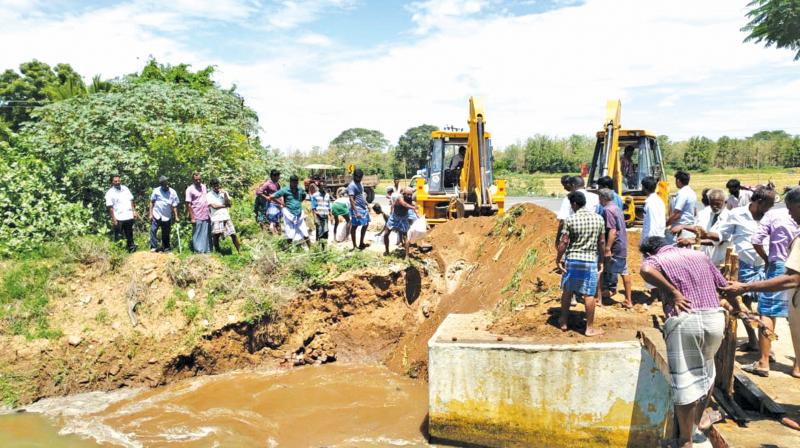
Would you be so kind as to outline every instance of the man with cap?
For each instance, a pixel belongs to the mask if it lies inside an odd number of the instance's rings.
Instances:
[[[167,252],[171,251],[170,237],[172,220],[177,221],[178,217],[177,207],[179,202],[178,196],[175,190],[169,187],[168,178],[162,175],[158,178],[160,186],[155,188],[151,194],[148,215],[148,219],[150,222],[150,248],[151,252],[155,252],[159,250],[158,241],[156,237],[158,229],[161,228],[162,251]]]

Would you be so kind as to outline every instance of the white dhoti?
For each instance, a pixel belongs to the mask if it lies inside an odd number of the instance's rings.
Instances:
[[[305,220],[305,214],[302,210],[299,216],[294,215],[288,208],[284,207],[282,210],[284,225],[284,231],[286,238],[294,242],[300,242],[308,238],[309,238],[309,230]]]

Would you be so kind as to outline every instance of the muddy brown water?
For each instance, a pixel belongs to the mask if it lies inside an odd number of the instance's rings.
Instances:
[[[427,409],[427,384],[397,375],[380,366],[325,365],[280,372],[234,372],[221,375],[197,378],[150,390],[122,390],[105,393],[98,392],[44,400],[28,407],[28,412],[0,416],[0,447],[48,447],[61,448],[107,446],[143,447],[158,446],[180,447],[245,446],[249,447],[426,446],[423,430]]]

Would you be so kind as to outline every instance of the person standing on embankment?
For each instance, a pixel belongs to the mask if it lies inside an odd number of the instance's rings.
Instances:
[[[679,432],[678,447],[691,447],[695,424],[702,432],[710,428],[712,421],[709,415],[704,412],[714,384],[715,372],[714,357],[723,339],[726,315],[720,305],[717,289],[727,285],[727,281],[703,252],[672,246],[662,237],[651,237],[644,241],[640,249],[647,258],[643,262],[640,273],[643,279],[660,290],[666,318],[663,331],[665,340]]]
[[[564,221],[563,231],[560,237],[556,262],[557,268],[563,273],[561,283],[562,293],[559,326],[562,331],[568,330],[568,317],[571,299],[575,295],[583,296],[586,308],[586,336],[597,336],[603,334],[603,330],[594,327],[595,299],[599,274],[603,272],[603,257],[605,249],[604,229],[605,225],[603,218],[593,209],[588,209],[584,194],[579,191],[573,191],[567,197],[575,213]]]
[[[185,198],[187,205],[187,210],[193,227],[192,244],[192,250],[197,253],[211,253],[211,231],[209,207],[207,200],[207,188],[202,182],[202,177],[199,172],[195,172],[192,177],[193,183],[186,189]]]
[[[158,178],[160,186],[155,188],[151,194],[148,215],[148,219],[150,223],[150,248],[151,252],[155,252],[159,250],[158,241],[156,237],[158,229],[161,228],[161,234],[162,246],[160,250],[164,252],[170,252],[171,248],[170,235],[172,222],[178,220],[178,215],[177,208],[179,201],[176,191],[169,186],[168,178],[162,175]]]
[[[370,220],[368,205],[363,187],[361,183],[364,175],[362,169],[354,169],[353,178],[347,188],[347,193],[350,199],[350,233],[353,246],[353,250],[357,248],[362,250],[367,247],[364,241]],[[358,227],[361,227],[360,245],[356,246],[356,234]]]
[[[622,210],[614,203],[614,190],[604,188],[599,191],[600,204],[603,210],[603,216],[605,223],[606,240],[603,260],[604,268],[601,278],[601,291],[600,300],[609,299],[617,292],[618,276],[622,276],[625,293],[625,301],[622,308],[632,308],[632,281],[628,272],[627,259],[627,232],[625,219]]]
[[[800,378],[800,238],[795,237],[791,243],[784,266],[784,273],[765,280],[755,281],[750,283],[734,282],[722,290],[726,295],[736,296],[750,292],[755,293],[786,292],[782,299],[786,301],[786,314],[789,324],[795,355],[791,375],[796,378]],[[784,201],[792,220],[796,223],[800,223],[800,188],[796,187],[786,194]]]
[[[111,175],[111,181],[112,187],[105,193],[105,203],[111,218],[114,242],[116,242],[124,235],[128,252],[134,252],[136,248],[133,237],[133,231],[134,221],[139,217],[135,207],[133,196],[127,187],[121,184],[121,179],[119,175]]]

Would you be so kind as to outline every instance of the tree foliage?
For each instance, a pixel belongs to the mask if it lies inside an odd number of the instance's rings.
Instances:
[[[0,105],[5,106],[0,109],[0,118],[14,131],[18,130],[23,123],[31,119],[31,113],[35,108],[53,101],[58,101],[75,96],[85,95],[87,91],[80,75],[74,71],[69,64],[59,64],[52,68],[47,64],[34,59],[19,66],[19,73],[9,69],[0,74]]]
[[[380,174],[391,173],[392,169],[387,169],[391,161],[387,156],[389,142],[380,131],[361,128],[351,128],[341,132],[338,136],[331,141],[327,153],[328,161],[339,166],[345,166],[351,163],[355,164],[368,173],[376,173]]]
[[[715,149],[715,143],[707,137],[693,137],[689,139],[686,150],[683,156],[685,168],[691,171],[706,171],[710,168]]]
[[[397,147],[395,149],[394,156],[397,161],[404,163],[412,174],[418,169],[422,168],[426,165],[428,152],[430,146],[431,136],[431,132],[438,130],[438,127],[432,125],[424,124],[409,129],[399,138]]]
[[[741,30],[748,33],[745,42],[765,43],[766,47],[786,48],[796,52],[794,59],[800,61],[800,0],[752,0],[747,6],[751,8],[746,15],[750,21]]]
[[[81,234],[90,228],[91,222],[89,211],[80,204],[70,202],[57,186],[56,179],[45,164],[40,160],[30,157],[23,157],[9,150],[0,152],[0,255],[6,256],[16,251],[32,250],[47,241],[62,241],[72,236]]]
[[[518,142],[509,146],[504,150],[496,152],[495,159],[496,169],[530,173],[539,172],[559,172],[578,171],[582,162],[591,160],[594,142],[589,136],[573,135],[567,138],[555,138],[544,135],[538,134],[524,142]]]
[[[103,196],[108,187],[108,176],[113,173],[120,174],[135,196],[141,199],[155,186],[159,175],[168,175],[176,186],[189,184],[192,171],[199,171],[219,177],[230,189],[239,190],[249,186],[255,179],[260,150],[255,112],[243,106],[236,96],[218,89],[199,91],[187,86],[158,81],[135,83],[124,81],[115,86],[113,91],[100,95],[73,98],[39,108],[31,114],[37,120],[21,130],[19,146],[21,150],[46,162],[58,184],[68,190],[71,200],[77,200],[101,214],[103,209]]]

